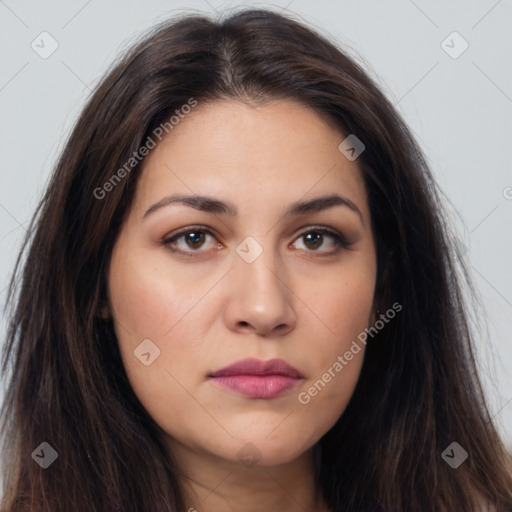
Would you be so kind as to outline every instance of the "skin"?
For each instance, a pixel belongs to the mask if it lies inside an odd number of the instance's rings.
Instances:
[[[123,360],[133,391],[160,428],[180,472],[188,507],[200,511],[327,510],[323,502],[316,499],[312,468],[312,447],[342,415],[358,381],[365,347],[307,404],[299,403],[298,394],[306,391],[349,349],[354,339],[372,323],[376,270],[376,256],[365,186],[357,161],[349,161],[337,148],[345,136],[307,107],[290,100],[273,101],[257,108],[231,99],[198,105],[146,157],[133,204],[114,247],[108,275],[109,303],[107,314],[112,314]],[[253,399],[222,388],[207,378],[209,373],[248,356],[265,360],[281,357],[304,376],[294,388],[273,399]],[[166,196],[177,193],[206,195],[232,204],[239,212],[235,216],[198,210],[180,203],[160,207],[144,217],[146,210]],[[285,212],[291,204],[336,193],[355,203],[361,215],[346,206],[336,206],[317,212],[286,217]],[[192,255],[180,255],[161,242],[181,229],[200,224],[211,228],[196,245],[190,234],[174,241],[174,246]],[[329,236],[311,241],[312,226],[322,226],[341,233],[354,243],[337,251],[335,240]],[[146,367],[133,353],[143,339],[151,339],[161,354]],[[249,264],[235,250],[250,235],[264,251]],[[252,454],[255,466],[242,462],[239,452]]]

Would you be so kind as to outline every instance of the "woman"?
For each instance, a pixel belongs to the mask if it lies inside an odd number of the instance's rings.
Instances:
[[[497,434],[485,404],[476,369],[457,265],[462,265],[450,244],[438,189],[411,134],[381,92],[356,63],[322,37],[289,18],[263,10],[242,11],[219,23],[194,15],[158,27],[127,54],[100,84],[82,113],[60,159],[25,242],[26,260],[16,266],[22,282],[17,296],[14,280],[9,298],[16,301],[3,366],[12,370],[3,412],[4,511],[176,511],[180,510],[451,511],[505,510],[512,507],[511,461]]]

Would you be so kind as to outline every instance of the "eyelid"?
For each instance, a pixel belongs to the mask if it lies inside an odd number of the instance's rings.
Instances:
[[[299,229],[301,230],[295,237],[293,243],[301,237],[310,232],[315,232],[328,235],[334,238],[338,246],[335,250],[329,251],[319,251],[311,250],[306,252],[326,256],[333,255],[343,249],[347,249],[357,241],[350,239],[338,230],[322,225],[309,225]]]
[[[171,234],[168,234],[163,237],[162,242],[167,242],[179,237],[179,236],[190,232],[197,231],[203,231],[212,235],[216,236],[213,229],[208,226],[204,225],[190,225],[184,227],[177,230]]]
[[[296,242],[300,237],[310,232],[315,232],[328,235],[334,238],[339,247],[332,251],[321,251],[311,250],[306,252],[322,254],[326,256],[336,254],[340,250],[348,248],[356,242],[348,238],[339,231],[329,227],[321,225],[308,225],[301,228],[295,236],[292,243]],[[185,234],[196,231],[200,231],[213,237],[218,238],[213,229],[208,226],[202,225],[191,225],[180,229],[169,235],[164,236],[160,242],[173,252],[188,256],[207,251],[201,249],[185,251],[172,247],[171,243]]]
[[[179,229],[170,235],[165,235],[161,241],[161,244],[165,246],[170,250],[175,253],[181,254],[187,256],[193,256],[198,253],[207,252],[207,251],[196,250],[184,251],[180,249],[174,248],[171,245],[172,242],[184,235],[190,232],[200,231],[206,234],[209,234],[215,238],[217,238],[217,236],[212,228],[204,225],[191,225]]]

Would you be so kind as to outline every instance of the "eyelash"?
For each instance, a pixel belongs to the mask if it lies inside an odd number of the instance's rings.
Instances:
[[[295,239],[296,240],[310,233],[315,233],[332,237],[337,246],[335,250],[325,253],[325,251],[315,250],[308,250],[305,252],[317,253],[321,254],[324,252],[323,256],[330,256],[336,254],[341,250],[350,247],[353,243],[340,233],[324,227],[318,226],[310,226],[308,229],[299,234]],[[191,232],[209,234],[215,238],[214,234],[208,227],[200,225],[195,226],[189,226],[181,230],[169,237],[166,237],[160,242],[174,253],[178,253],[183,255],[193,257],[196,253],[205,252],[198,249],[196,250],[192,249],[185,251],[176,248],[171,245],[174,242],[185,235]]]

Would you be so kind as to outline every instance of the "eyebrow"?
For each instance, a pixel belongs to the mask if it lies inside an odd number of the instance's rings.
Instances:
[[[196,195],[172,194],[162,199],[148,208],[144,214],[143,219],[162,207],[174,204],[181,204],[204,212],[234,216],[238,215],[238,210],[232,203],[221,201],[217,199],[206,196]],[[358,214],[363,224],[364,224],[362,213],[356,205],[350,200],[337,194],[320,197],[304,201],[298,201],[292,204],[285,213],[285,216],[295,216],[310,213],[316,213],[337,206],[343,206],[347,207]]]

